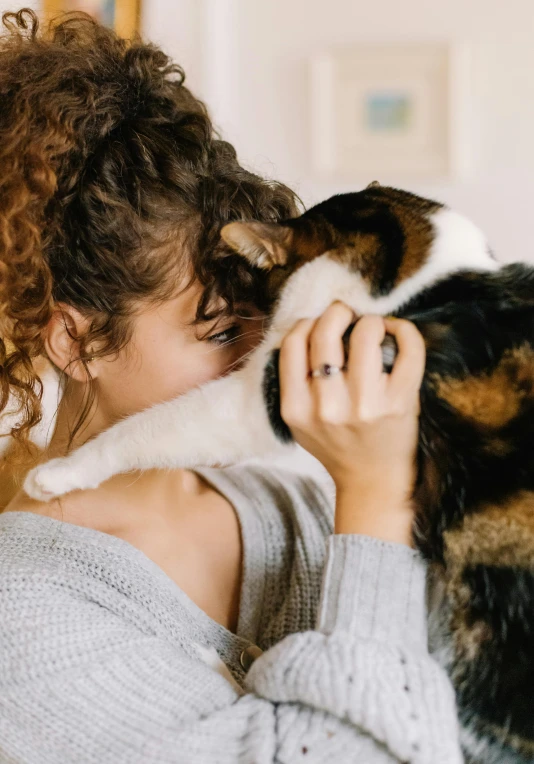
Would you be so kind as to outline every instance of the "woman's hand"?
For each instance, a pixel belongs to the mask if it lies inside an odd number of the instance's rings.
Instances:
[[[342,368],[345,362],[342,338],[345,331],[355,320],[354,312],[344,304],[337,301],[319,319],[299,321],[282,343],[280,357],[281,414],[297,442],[321,462],[333,478],[337,488],[335,533],[357,533],[410,544],[413,509],[411,499],[415,478],[415,460],[418,436],[419,392],[425,365],[425,348],[423,338],[413,324],[404,320],[365,316],[358,321],[351,334],[347,370],[328,377],[311,377],[310,372],[325,363]],[[383,373],[381,345],[386,333],[394,335],[399,350],[392,372]]]

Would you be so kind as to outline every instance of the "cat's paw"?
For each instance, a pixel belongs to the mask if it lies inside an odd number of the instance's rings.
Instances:
[[[26,477],[22,489],[33,499],[46,502],[56,497],[70,492],[74,490],[95,487],[99,483],[89,484],[87,471],[77,467],[70,458],[57,458],[40,465],[31,470]]]

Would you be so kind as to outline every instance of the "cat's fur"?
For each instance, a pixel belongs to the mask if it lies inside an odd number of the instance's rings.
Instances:
[[[291,436],[280,416],[276,354],[283,337],[299,318],[317,317],[335,300],[343,300],[359,315],[366,313],[391,314],[413,320],[425,338],[428,359],[422,387],[415,534],[416,543],[431,565],[433,644],[455,685],[467,761],[489,764],[517,764],[534,761],[534,372],[534,270],[522,264],[498,267],[481,232],[469,221],[441,205],[395,189],[374,186],[358,193],[337,196],[282,224],[232,223],[222,231],[226,242],[266,272],[271,294],[279,296],[265,340],[238,372],[120,422],[66,458],[41,465],[29,474],[24,487],[31,496],[46,499],[77,488],[93,487],[115,473],[137,468],[170,467],[231,463],[279,449]]]

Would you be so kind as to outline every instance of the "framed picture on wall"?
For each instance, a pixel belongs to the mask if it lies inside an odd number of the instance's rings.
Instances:
[[[314,169],[322,174],[381,181],[410,179],[435,180],[464,176],[469,169],[468,53],[465,47],[446,43],[395,44],[362,44],[347,50],[319,55],[312,62],[311,99],[312,160]]]
[[[85,11],[102,23],[114,29],[122,37],[130,38],[139,30],[140,10],[141,0],[43,0],[43,10],[45,17],[49,18],[62,11]]]

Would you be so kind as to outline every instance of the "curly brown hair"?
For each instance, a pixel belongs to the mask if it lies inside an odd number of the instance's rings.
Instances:
[[[115,353],[127,344],[133,307],[141,300],[160,301],[175,294],[178,274],[187,270],[205,287],[196,317],[200,321],[213,318],[214,297],[222,297],[229,313],[237,300],[252,300],[265,309],[261,277],[239,258],[225,251],[218,235],[223,224],[234,219],[276,220],[293,216],[298,210],[298,198],[284,185],[259,178],[239,165],[234,148],[217,136],[204,105],[184,85],[184,71],[155,46],[136,39],[128,42],[82,13],[65,14],[52,21],[42,33],[35,12],[27,9],[3,14],[4,31],[0,45],[0,336],[0,412],[12,398],[20,405],[20,419],[11,433],[19,444],[28,445],[28,431],[40,420],[42,387],[33,361],[44,354],[44,332],[56,303],[65,301],[90,319],[90,330],[79,341],[83,361],[89,344],[98,343],[100,356]],[[89,399],[73,432],[72,439],[90,408]]]

